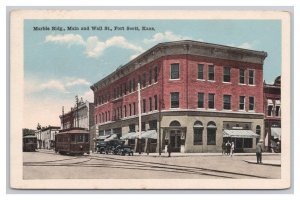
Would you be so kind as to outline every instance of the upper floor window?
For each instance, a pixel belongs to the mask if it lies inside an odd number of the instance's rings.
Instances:
[[[240,96],[239,99],[239,110],[245,110],[245,97],[244,96]]]
[[[136,103],[134,101],[133,106],[133,115],[136,115]]]
[[[248,80],[249,85],[254,85],[255,83],[255,79],[254,72],[256,71],[252,70],[249,70],[249,82]]]
[[[150,96],[149,101],[149,111],[152,111],[152,98]]]
[[[132,91],[135,91],[136,87],[135,80],[134,78],[132,81]]]
[[[129,116],[133,115],[132,114],[132,106],[133,105],[129,104]]]
[[[224,95],[223,98],[223,108],[227,110],[230,110],[231,108],[231,95]]]
[[[146,73],[144,73],[143,76],[143,87],[146,87]]]
[[[212,80],[211,81],[215,80],[214,73],[214,65],[209,65],[208,68],[208,80]]]
[[[153,84],[152,83],[152,70],[150,68],[149,75],[149,85]]]
[[[202,64],[198,64],[198,79],[204,79],[204,65]]]
[[[157,65],[154,69],[154,82],[157,82],[158,78],[158,69]]]
[[[249,97],[249,110],[252,110],[250,111],[254,110],[255,106],[255,101],[254,97]]]
[[[223,82],[230,82],[230,74],[231,68],[229,67],[224,67],[223,72]]]
[[[158,98],[157,100],[157,95],[155,95],[154,98],[154,110],[158,110],[158,100],[157,102]]]
[[[127,117],[127,112],[126,105],[124,105],[124,117]]]
[[[245,84],[245,70],[244,69],[240,69],[239,74],[239,83],[241,84]]]
[[[147,112],[146,111],[146,99],[143,99],[143,113]]]
[[[216,106],[214,106],[214,102],[215,94],[210,93],[209,95],[208,93],[208,108],[212,109]]]
[[[276,117],[280,116],[280,107],[281,103],[280,105],[280,100],[275,100],[275,116],[278,116]]]
[[[176,64],[171,64],[171,79],[179,79],[179,64],[178,63]]]
[[[179,92],[171,92],[171,108],[179,108]]]
[[[204,108],[204,93],[198,93],[198,108]]]

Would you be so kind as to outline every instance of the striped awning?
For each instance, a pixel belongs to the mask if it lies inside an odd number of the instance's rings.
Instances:
[[[224,130],[223,133],[223,137],[240,138],[259,138],[260,136],[252,131],[250,130]]]
[[[146,131],[142,131],[141,134],[141,139],[145,139],[148,138],[153,139],[157,139],[157,134],[156,130],[150,130]],[[128,133],[121,137],[121,139],[125,140],[130,139],[135,139],[139,137],[139,133],[137,132],[132,132]]]
[[[113,134],[111,135],[107,138],[103,141],[110,141],[118,138],[117,134]]]

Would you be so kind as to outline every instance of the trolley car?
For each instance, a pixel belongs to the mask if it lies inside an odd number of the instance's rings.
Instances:
[[[90,147],[89,132],[87,131],[83,128],[73,128],[71,129],[63,130],[55,136],[55,152],[58,153],[65,155],[82,155],[85,153],[89,154],[90,152]]]
[[[25,135],[27,136],[23,136],[23,152],[34,151],[36,151],[37,147],[37,137],[33,135]]]

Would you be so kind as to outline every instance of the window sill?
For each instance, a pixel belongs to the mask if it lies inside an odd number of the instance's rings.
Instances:
[[[248,86],[252,86],[253,87],[257,85],[248,84]]]
[[[224,81],[221,83],[228,84],[233,84],[230,82],[224,82]]]
[[[209,82],[217,82],[214,80],[206,80]]]
[[[181,79],[179,79],[169,79],[169,81],[177,81]]]
[[[206,80],[204,79],[197,79],[195,80],[204,82]]]
[[[246,86],[248,84],[242,83],[238,83],[238,85],[242,86]]]

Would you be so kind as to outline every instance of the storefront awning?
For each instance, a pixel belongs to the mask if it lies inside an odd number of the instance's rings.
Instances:
[[[273,105],[273,101],[270,99],[267,100],[268,104],[269,105]]]
[[[117,134],[113,134],[111,135],[107,138],[103,141],[110,141],[118,138]]]
[[[156,130],[150,130],[146,131],[142,131],[141,134],[141,139],[145,139],[148,138],[153,139],[157,139],[157,134]],[[121,139],[125,140],[130,139],[135,139],[139,137],[139,133],[137,132],[132,132],[128,133],[121,137]]]
[[[130,132],[126,134],[121,137],[120,139],[126,140],[129,139],[135,139],[137,137],[137,133],[135,132]]]
[[[105,135],[103,136],[99,136],[98,139],[101,140],[105,140],[107,138],[111,136],[109,135]]]
[[[152,139],[157,139],[157,134],[156,130],[147,130],[149,131],[142,132],[141,137],[143,139],[149,138]]]
[[[281,128],[271,128],[271,136],[273,136],[275,140],[276,139],[278,138],[280,141],[281,139]]]
[[[223,137],[240,138],[257,138],[261,137],[259,135],[254,133],[253,131],[249,130],[224,130],[223,133]]]

